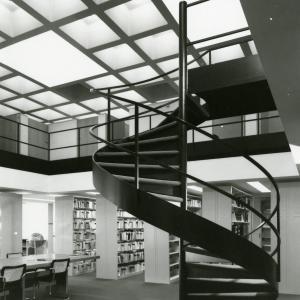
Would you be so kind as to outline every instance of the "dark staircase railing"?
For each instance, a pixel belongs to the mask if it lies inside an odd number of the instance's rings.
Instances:
[[[181,238],[180,281],[180,300],[189,299],[248,299],[252,296],[256,299],[277,299],[277,283],[280,277],[279,265],[280,259],[279,211],[280,194],[276,182],[269,172],[249,155],[242,156],[257,167],[271,181],[276,193],[276,206],[268,218],[238,197],[214,185],[187,173],[187,130],[191,129],[223,144],[230,149],[234,149],[216,136],[198,128],[197,125],[205,121],[208,117],[205,105],[201,106],[194,96],[188,93],[187,48],[191,42],[187,42],[186,27],[187,7],[193,6],[181,1],[180,6],[179,88],[179,107],[170,114],[161,110],[167,103],[155,108],[112,94],[113,90],[121,87],[142,84],[164,76],[165,74],[152,78],[128,85],[109,87],[92,91],[108,98],[109,102],[117,100],[134,106],[134,135],[123,139],[112,140],[111,133],[112,124],[121,120],[110,120],[110,103],[107,122],[93,126],[90,130],[92,136],[107,145],[93,154],[93,179],[95,187],[110,201],[139,218],[157,227]],[[261,219],[262,223],[248,235],[251,235],[265,224],[269,225],[276,237],[277,244],[274,250],[270,255],[244,237],[239,236],[220,226],[188,211],[186,206],[187,192],[187,178],[220,193],[245,207]],[[232,267],[200,264],[191,264],[186,261],[185,252],[202,254],[226,259],[234,264]],[[142,133],[139,129],[139,116],[152,112],[166,118],[156,127]],[[98,136],[96,130],[104,125],[108,130],[106,139]],[[180,202],[180,207],[175,206],[167,201],[175,201]],[[277,228],[272,222],[272,218],[277,215]],[[277,254],[277,264],[272,257]],[[133,118],[129,117],[120,119],[125,121]],[[206,1],[201,0],[193,4],[199,4]],[[167,73],[169,74],[178,70],[178,68]]]

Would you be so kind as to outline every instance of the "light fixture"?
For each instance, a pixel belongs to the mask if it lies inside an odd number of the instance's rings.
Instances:
[[[91,192],[86,192],[86,194],[91,195],[98,195],[101,193],[97,192],[89,191]]]
[[[47,196],[54,197],[61,197],[66,195],[60,194],[50,194]]]
[[[189,189],[202,193],[203,192],[203,188],[195,185],[189,185],[188,188]]]
[[[258,181],[250,181],[252,182],[247,182],[247,184],[248,184],[257,190],[262,193],[270,193],[271,191],[265,186]]]
[[[11,193],[22,195],[28,195],[33,193],[30,192],[20,191],[16,191]]]

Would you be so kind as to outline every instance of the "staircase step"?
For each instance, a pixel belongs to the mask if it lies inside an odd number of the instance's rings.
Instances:
[[[173,196],[169,195],[154,193],[149,192],[151,193],[149,194],[153,194],[152,195],[160,198],[167,201],[176,202],[183,202],[183,199],[180,197]]]
[[[196,254],[203,255],[211,257],[220,258],[219,256],[208,251],[207,250],[200,247],[194,246],[187,246],[186,248],[186,252],[188,252]]]
[[[105,162],[99,162],[98,164],[103,167],[118,168],[135,168],[135,164],[131,163],[123,163]],[[159,165],[141,164],[139,164],[139,168],[142,169],[148,169],[163,170],[167,170],[167,169]],[[177,169],[179,168],[179,166],[171,165],[172,168]]]
[[[277,298],[277,294],[275,293],[261,292],[248,292],[244,293],[204,293],[190,294],[186,295],[185,300],[232,300],[230,299],[237,300],[247,300],[251,299],[258,300],[276,300]]]
[[[177,140],[179,136],[177,135],[171,135],[173,136],[162,137],[139,140],[139,144],[141,145],[154,143],[167,142],[174,140]],[[133,146],[135,145],[135,141],[131,141],[129,142],[125,142],[115,143],[118,145],[123,147],[126,146]]]
[[[273,288],[265,280],[261,279],[245,279],[223,278],[191,278],[189,276],[186,280],[186,289],[188,293],[220,293],[251,292],[274,292]]]
[[[140,154],[147,155],[153,155],[157,156],[162,155],[175,155],[179,153],[179,151],[177,150],[167,150],[163,151],[141,151],[137,152]],[[103,152],[99,151],[97,154],[98,157],[105,156],[131,156],[131,154],[126,152],[119,151],[115,152]]]
[[[180,181],[161,180],[157,179],[145,178],[139,178],[139,182],[142,183],[152,184],[159,185],[177,186],[178,186],[181,184]],[[135,177],[131,176],[115,175],[113,175],[119,179],[124,180],[131,182],[133,182],[135,181]]]
[[[163,131],[171,128],[176,126],[177,125],[177,121],[173,121],[166,124],[160,125],[154,128],[147,131],[143,132],[139,134],[139,138],[142,139],[147,136],[149,135],[149,136],[157,133],[161,133]]]
[[[233,278],[238,279],[236,278],[243,279],[258,279],[258,277],[249,273],[246,269],[236,265],[216,263],[187,263],[186,268],[188,277],[214,278]]]

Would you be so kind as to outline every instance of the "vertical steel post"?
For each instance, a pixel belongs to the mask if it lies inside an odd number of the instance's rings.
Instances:
[[[77,128],[77,148],[78,158],[79,158],[81,154],[79,153],[81,152],[80,149],[80,128]]]
[[[135,159],[135,182],[136,188],[138,191],[139,187],[139,153],[138,155],[139,149],[139,109],[138,105],[135,104],[135,119],[134,117],[135,125],[135,154],[136,152]]]
[[[16,146],[16,150],[17,154],[20,154],[21,145],[20,136],[20,123],[17,123],[17,136],[16,141],[17,139]]]
[[[107,139],[110,143],[112,137],[111,136],[111,91],[112,90],[108,89],[108,94],[107,98],[108,102],[107,117],[107,123],[108,121],[107,130]]]
[[[187,85],[187,18],[187,3],[183,0],[179,5],[179,118],[185,121],[186,119],[186,107]],[[185,124],[179,124],[180,150],[180,169],[183,173],[187,173],[187,132]],[[184,300],[186,291],[185,286],[185,253],[184,240],[180,239],[180,292],[179,299]],[[181,176],[181,196],[183,200],[180,207],[184,210],[186,210],[187,194],[187,182],[185,176]]]

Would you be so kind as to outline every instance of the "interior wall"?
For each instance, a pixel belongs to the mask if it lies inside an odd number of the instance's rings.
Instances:
[[[17,252],[22,252],[22,196],[17,194],[9,193],[0,193],[0,258],[6,258],[6,253]]]

